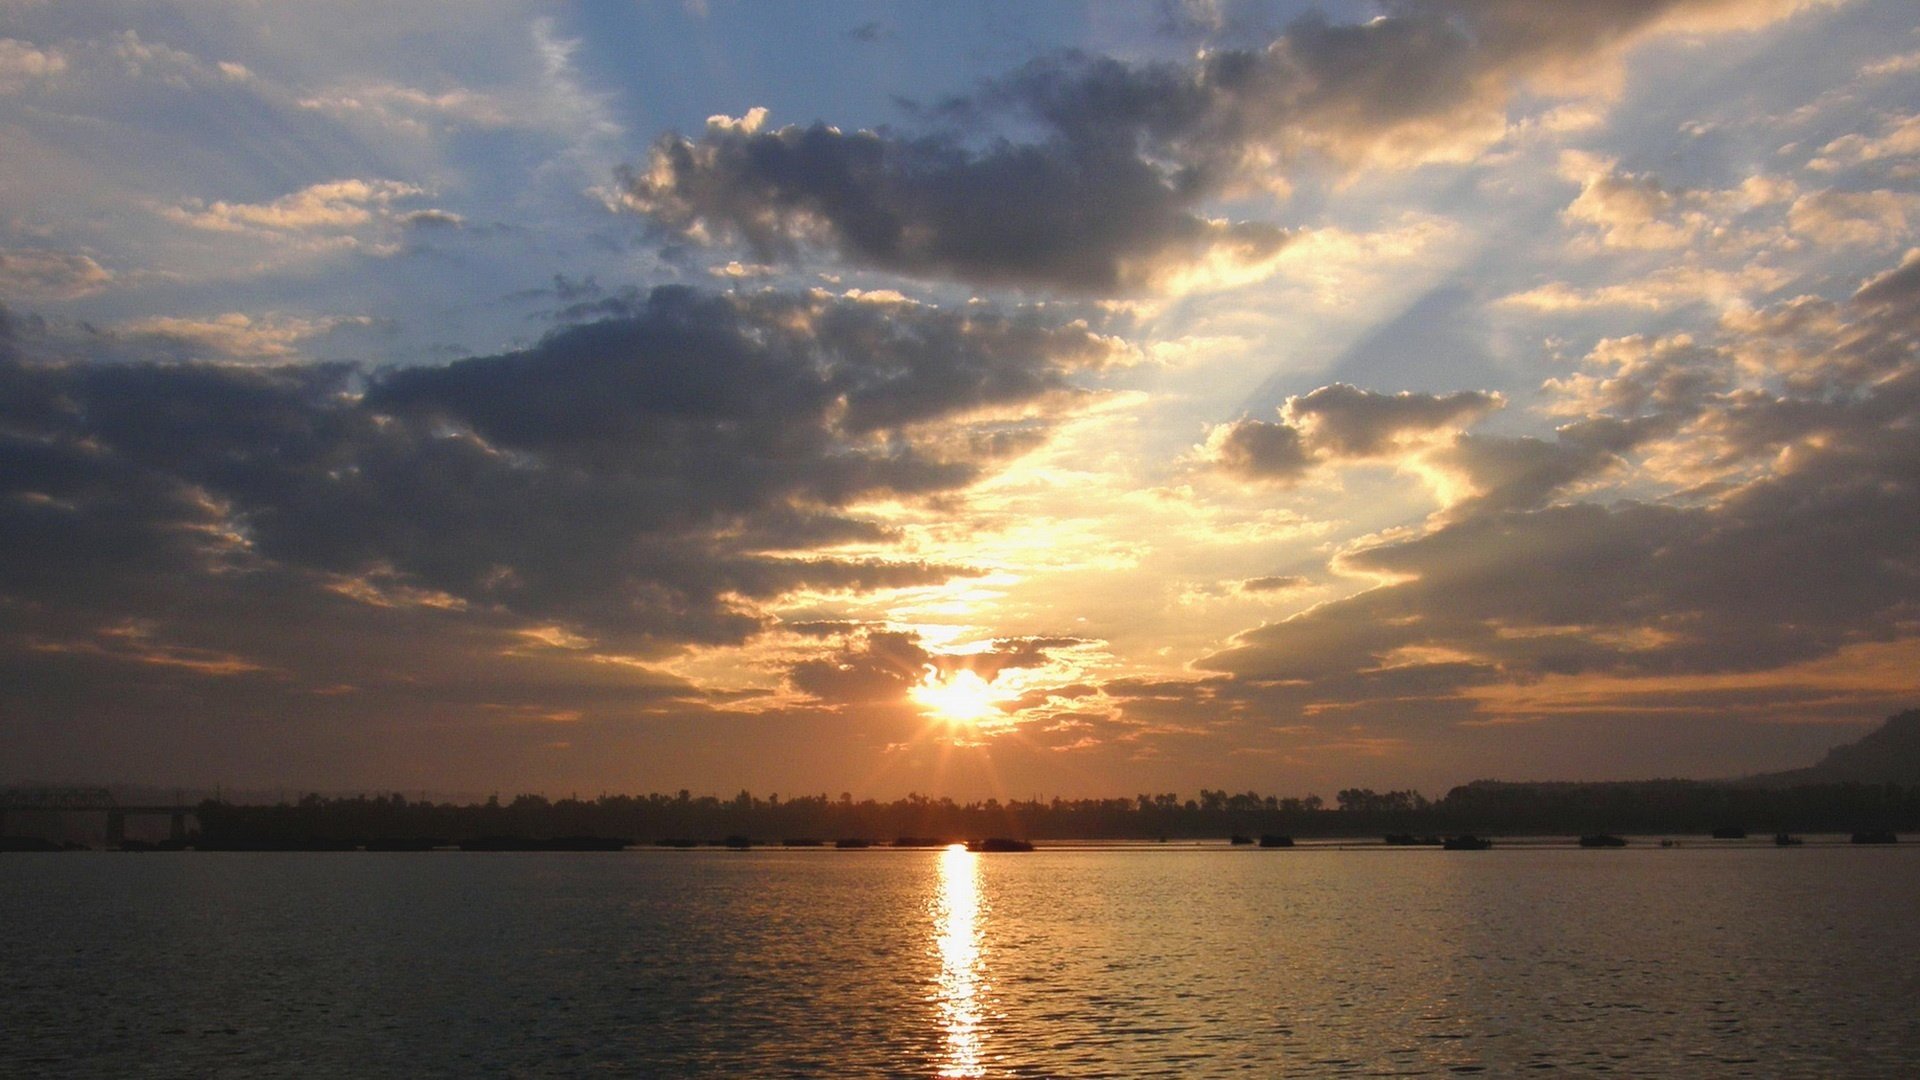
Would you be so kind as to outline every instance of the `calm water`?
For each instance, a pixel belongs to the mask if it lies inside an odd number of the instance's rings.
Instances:
[[[1068,850],[1006,856],[934,851],[640,851],[610,854],[97,854],[0,857],[0,1074],[37,1077],[900,1076],[1251,1076],[1508,1074],[1531,1069],[1665,1076],[1914,1076],[1920,1061],[1920,845],[1891,848],[1434,851]]]

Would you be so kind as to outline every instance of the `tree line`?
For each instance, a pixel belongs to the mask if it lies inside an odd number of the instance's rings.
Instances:
[[[643,843],[671,840],[711,842],[733,837],[766,844],[799,839],[888,843],[900,838],[948,841],[996,835],[1047,840],[1188,839],[1267,834],[1327,838],[1411,834],[1567,835],[1589,833],[1689,834],[1736,826],[1758,832],[1920,829],[1920,788],[1888,784],[1819,784],[1772,790],[1701,781],[1674,780],[1612,783],[1522,783],[1476,781],[1432,801],[1413,790],[1341,789],[1330,806],[1320,796],[1288,797],[1204,789],[1192,799],[1164,793],[1108,798],[958,801],[915,794],[894,801],[856,800],[850,794],[758,797],[745,790],[730,798],[679,792],[553,799],[533,794],[464,805],[405,799],[402,795],[306,798],[272,806],[205,801],[195,811],[203,839],[228,843],[287,843],[322,840],[620,837]]]

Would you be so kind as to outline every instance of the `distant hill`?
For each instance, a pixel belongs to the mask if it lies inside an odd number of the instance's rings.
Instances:
[[[1750,776],[1739,783],[1771,787],[1789,787],[1797,785],[1852,782],[1871,783],[1894,783],[1909,786],[1920,785],[1920,708],[1890,716],[1881,727],[1856,741],[1833,749],[1819,763],[1807,768]]]

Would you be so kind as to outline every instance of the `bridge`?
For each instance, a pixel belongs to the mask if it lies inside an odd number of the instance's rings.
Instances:
[[[129,815],[170,817],[169,841],[184,842],[187,838],[187,818],[197,810],[192,805],[123,805],[105,788],[77,787],[16,787],[0,789],[0,836],[8,835],[7,818],[11,813],[104,813],[106,817],[106,842],[118,845],[126,839],[126,821]]]

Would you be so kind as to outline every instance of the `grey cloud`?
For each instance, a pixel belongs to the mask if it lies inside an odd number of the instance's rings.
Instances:
[[[1550,441],[1528,437],[1462,435],[1450,446],[1431,454],[1433,463],[1465,475],[1478,492],[1466,505],[1452,508],[1458,514],[1539,507],[1569,484],[1594,476],[1621,460],[1603,444],[1565,439]]]
[[[1051,651],[1089,643],[1083,639],[1067,637],[1010,638],[993,641],[991,649],[961,654],[936,653],[923,647],[918,633],[869,629],[852,634],[831,654],[800,660],[789,667],[788,678],[795,689],[827,703],[897,702],[930,671],[948,674],[969,670],[990,682],[1007,669],[1040,667],[1049,662]]]
[[[1314,447],[1334,457],[1370,457],[1391,451],[1398,439],[1442,429],[1468,426],[1501,406],[1500,395],[1478,391],[1463,391],[1442,395],[1404,392],[1388,395],[1336,383],[1289,400],[1282,411],[1294,424],[1309,427]]]
[[[1315,700],[1341,700],[1334,688],[1354,674],[1425,671],[1458,689],[1488,681],[1523,682],[1554,674],[1681,675],[1758,671],[1825,657],[1848,645],[1910,638],[1920,612],[1920,375],[1912,334],[1920,322],[1920,290],[1910,287],[1911,261],[1874,280],[1836,311],[1842,321],[1812,320],[1837,352],[1875,358],[1872,364],[1835,361],[1847,378],[1815,383],[1785,379],[1773,390],[1690,377],[1686,393],[1615,396],[1639,416],[1594,415],[1561,429],[1557,441],[1464,435],[1433,457],[1470,477],[1483,493],[1421,534],[1345,554],[1342,566],[1395,581],[1254,630],[1198,666],[1247,682],[1299,684]],[[1623,455],[1670,437],[1707,440],[1731,479],[1709,491],[1663,503],[1545,505],[1554,492],[1618,463]],[[1712,348],[1634,351],[1632,377],[1652,387],[1664,383],[1662,356],[1681,369],[1734,365],[1748,345],[1735,331],[1764,334],[1806,321],[1803,311],[1730,323],[1727,340]]]
[[[886,538],[883,529],[846,509],[865,497],[927,497],[971,484],[991,462],[967,456],[975,440],[943,436],[995,428],[994,409],[1018,410],[1023,430],[1041,430],[1055,407],[1073,402],[1068,373],[1104,359],[1106,347],[1083,328],[1049,323],[1036,313],[952,312],[813,296],[724,297],[664,288],[626,317],[559,330],[525,352],[367,374],[345,365],[31,364],[9,354],[0,365],[0,511],[8,540],[0,603],[11,611],[85,609],[96,623],[159,610],[190,617],[194,591],[212,575],[277,567],[309,576],[317,589],[352,580],[433,597],[510,625],[535,620],[564,624],[612,649],[648,654],[692,643],[736,643],[765,625],[757,605],[796,588],[862,590],[945,581],[963,567],[804,555],[807,547]],[[167,603],[146,591],[199,582]]]
[[[1870,279],[1852,297],[1854,302],[1870,309],[1890,309],[1901,310],[1904,304],[1909,311],[1916,300],[1920,300],[1920,249],[1908,253],[1901,264]]]
[[[923,678],[933,656],[920,646],[917,634],[888,631],[872,631],[841,647],[835,654],[800,661],[791,667],[788,675],[795,689],[826,702],[850,704],[901,700],[907,690]]]
[[[1296,481],[1318,462],[1376,457],[1395,451],[1404,439],[1470,425],[1502,405],[1500,395],[1476,390],[1440,395],[1407,392],[1387,394],[1359,389],[1346,384],[1333,384],[1290,399],[1280,407],[1281,422],[1245,419],[1217,427],[1208,442],[1208,456],[1218,468],[1243,478],[1284,483]]]
[[[1224,471],[1247,479],[1283,482],[1292,482],[1303,476],[1314,462],[1298,429],[1288,424],[1246,419],[1224,426],[1224,435],[1219,430],[1209,444],[1211,460]]]
[[[919,134],[844,130],[821,123],[764,130],[764,111],[712,124],[698,136],[669,135],[656,142],[646,166],[622,172],[629,205],[665,228],[693,237],[738,236],[766,260],[821,245],[852,261],[912,275],[1099,293],[1146,288],[1207,262],[1263,263],[1289,241],[1288,231],[1270,223],[1224,223],[1206,216],[1201,204],[1245,184],[1273,184],[1304,155],[1319,155],[1345,168],[1450,158],[1500,137],[1510,101],[1523,84],[1567,82],[1566,76],[1604,62],[1631,41],[1676,20],[1703,25],[1747,11],[1777,14],[1784,5],[1726,0],[1648,0],[1557,8],[1548,16],[1522,2],[1457,0],[1443,3],[1394,3],[1365,24],[1336,24],[1315,13],[1299,19],[1261,47],[1208,51],[1192,62],[1134,64],[1076,53],[1050,55],[924,114],[952,126]],[[1026,142],[993,133],[1010,129],[1035,131]]]
[[[12,297],[51,300],[69,300],[97,292],[113,282],[115,276],[87,254],[39,249],[0,249],[0,293]]]
[[[921,277],[950,277],[987,284],[1053,287],[1096,293],[1138,288],[1216,254],[1255,263],[1284,247],[1289,235],[1271,224],[1214,222],[1193,211],[1196,198],[1125,148],[1055,140],[1037,144],[998,143],[976,152],[955,138],[935,135],[907,138],[872,132],[849,133],[820,124],[758,132],[737,126],[713,126],[697,140],[669,135],[656,144],[648,169],[622,173],[632,205],[666,227],[686,231],[705,221],[739,235],[763,261],[793,256],[803,242],[822,240],[846,259]]]

